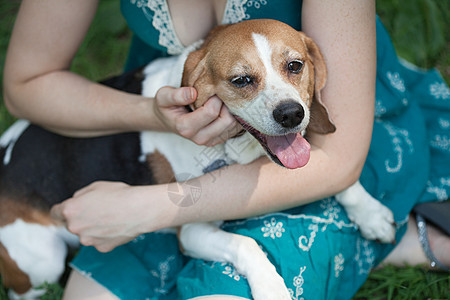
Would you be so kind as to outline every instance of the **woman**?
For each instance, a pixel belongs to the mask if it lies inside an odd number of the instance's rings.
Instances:
[[[427,172],[411,172],[419,168],[428,171],[430,164],[424,122],[415,94],[407,95],[410,87],[402,76],[407,72],[398,62],[382,27],[375,21],[375,5],[373,1],[348,0],[344,1],[251,1],[215,0],[165,1],[121,0],[122,11],[135,35],[126,69],[140,66],[159,56],[180,53],[184,47],[202,38],[217,24],[237,22],[249,18],[274,18],[303,30],[318,43],[327,62],[329,76],[323,99],[338,130],[329,136],[311,135],[309,139],[312,146],[311,159],[305,168],[293,171],[284,170],[262,158],[247,166],[234,165],[199,178],[202,192],[196,204],[187,208],[176,207],[170,200],[167,192],[171,185],[133,187],[120,183],[102,182],[93,184],[79,191],[70,199],[53,209],[54,216],[67,220],[69,230],[79,235],[84,247],[73,263],[74,270],[67,286],[65,297],[85,299],[90,294],[100,298],[149,298],[172,299],[218,294],[250,297],[248,285],[229,265],[187,259],[180,255],[175,235],[150,232],[195,221],[248,219],[226,223],[224,229],[254,237],[278,268],[294,298],[350,298],[365,280],[369,271],[394,247],[364,240],[331,196],[344,189],[360,178],[368,190],[392,209],[398,224],[397,240],[405,233],[409,213],[416,202],[436,200],[431,193],[427,199],[421,196],[428,182],[435,183]],[[95,12],[97,1],[90,0],[66,2],[25,0],[22,4],[11,40],[5,67],[5,100],[10,111],[16,116],[28,119],[60,134],[83,137],[138,130],[170,130],[203,145],[213,145],[220,142],[220,136],[231,136],[240,129],[218,97],[213,97],[199,110],[189,113],[183,107],[195,100],[196,92],[193,88],[161,88],[154,100],[116,91],[89,81],[69,71],[70,63],[87,30]],[[448,106],[440,112],[448,119]],[[245,181],[239,177],[245,169]],[[124,198],[134,206],[125,205]]]

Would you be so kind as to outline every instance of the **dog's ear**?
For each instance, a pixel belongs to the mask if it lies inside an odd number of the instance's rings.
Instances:
[[[181,86],[185,86],[194,87],[197,91],[197,98],[194,104],[194,108],[200,107],[211,97],[215,95],[215,91],[211,76],[206,66],[207,57],[206,56],[207,49],[203,48],[193,52],[189,54],[187,58],[184,66],[183,75],[182,79]]]
[[[181,86],[190,86],[196,88],[198,95],[196,100],[194,103],[194,108],[197,108],[203,105],[210,97],[214,96],[216,92],[214,86],[211,71],[207,66],[207,60],[208,46],[212,39],[221,31],[230,25],[219,25],[210,31],[203,44],[199,50],[194,51],[189,54],[185,63],[184,68]]]
[[[310,57],[314,66],[315,82],[314,95],[310,110],[310,122],[308,126],[308,130],[321,134],[325,134],[335,132],[336,128],[329,116],[329,114],[321,99],[321,90],[325,87],[327,76],[327,68],[323,57],[317,44],[309,37],[303,36],[303,39],[306,45]]]

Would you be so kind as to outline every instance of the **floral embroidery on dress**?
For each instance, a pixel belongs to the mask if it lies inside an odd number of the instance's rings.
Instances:
[[[387,78],[388,78],[391,85],[393,87],[402,93],[404,93],[406,90],[404,82],[404,80],[403,80],[398,72],[391,73],[389,70],[386,74]]]
[[[150,273],[151,275],[160,280],[160,286],[156,287],[153,289],[155,293],[162,294],[166,294],[170,291],[166,288],[166,282],[169,278],[170,266],[171,261],[175,260],[175,256],[171,255],[172,256],[167,257],[167,259],[160,262],[158,266],[158,270],[151,270]]]
[[[337,211],[332,212],[331,209],[328,214],[328,218],[324,218],[312,215],[299,214],[297,215],[292,215],[284,213],[274,213],[262,216],[236,221],[230,221],[226,222],[222,225],[222,229],[231,228],[238,226],[245,226],[246,223],[257,221],[262,222],[266,225],[261,228],[266,228],[267,232],[267,237],[274,233],[274,238],[277,237],[277,231],[279,229],[283,229],[278,234],[280,237],[284,231],[284,223],[283,226],[279,225],[277,230],[276,220],[274,221],[275,227],[272,222],[267,222],[268,217],[276,218],[275,217],[293,219],[303,219],[312,223],[306,228],[310,231],[309,236],[305,235],[300,236],[298,240],[298,247],[304,251],[309,251],[312,246],[317,233],[318,231],[323,232],[327,229],[328,225],[333,225],[340,229],[347,228],[356,228],[355,224],[351,223],[352,222],[347,223],[343,220],[333,219]],[[340,209],[335,199],[329,203],[336,203],[336,209]]]
[[[401,101],[404,106],[408,106],[409,102],[407,98],[403,98]]]
[[[435,148],[446,151],[450,151],[450,140],[448,136],[444,135],[436,134],[430,142],[430,145],[434,148]]]
[[[312,219],[313,224],[308,225],[308,230],[310,230],[309,238],[305,235],[300,236],[298,240],[298,247],[304,251],[309,251],[313,244],[316,236],[319,231],[319,223],[323,223],[322,224],[321,232],[324,232],[327,228],[329,224],[337,224],[340,216],[341,208],[337,201],[333,198],[328,198],[321,201],[320,206],[324,210],[323,215],[329,219],[313,218]],[[343,224],[341,220],[338,224]],[[341,229],[342,227],[337,226]]]
[[[241,275],[230,265],[226,263],[221,263],[221,265],[224,269],[222,272],[222,274],[226,275],[231,278],[235,280],[236,281],[240,281],[241,277]]]
[[[437,121],[439,127],[443,132],[440,133],[442,134],[435,134],[430,140],[430,146],[439,150],[446,151],[446,152],[450,151],[450,139],[448,135],[441,133],[446,132],[450,133],[450,120],[440,117]]]
[[[253,7],[252,6],[257,9],[259,9],[262,5],[266,5],[267,4],[267,0],[249,0],[249,2],[248,0],[246,4],[248,8],[249,7]]]
[[[435,82],[429,86],[429,91],[431,95],[437,99],[448,100],[450,99],[450,89],[445,83],[441,82]]]
[[[324,209],[323,215],[328,218],[334,220],[338,219],[341,211],[341,207],[339,206],[337,201],[333,198],[329,198],[322,200],[320,204],[320,207]]]
[[[300,270],[299,275],[294,277],[293,280],[293,284],[295,288],[295,293],[294,295],[294,290],[290,288],[288,288],[289,294],[290,292],[291,299],[296,300],[303,300],[304,298],[300,296],[303,294],[303,289],[302,287],[304,283],[304,280],[302,274],[305,271],[306,267],[307,266],[302,266],[304,267],[300,267]]]
[[[354,258],[359,268],[359,274],[369,274],[374,264],[375,258],[374,252],[368,240],[362,238],[358,238],[357,240],[356,249],[356,253]]]
[[[271,221],[264,220],[264,227],[261,228],[261,230],[264,234],[263,233],[263,237],[269,237],[273,239],[277,238],[281,238],[283,233],[286,231],[283,227],[284,223],[280,221],[278,223],[276,219],[277,218],[273,217],[269,220]]]
[[[345,261],[344,257],[343,257],[342,253],[340,253],[334,257],[334,262],[335,264],[334,269],[335,273],[335,277],[338,278],[341,271],[342,272],[344,270],[344,266],[343,265]]]
[[[304,251],[309,251],[313,244],[316,234],[317,233],[319,229],[318,224],[311,224],[308,226],[308,230],[311,230],[309,238],[304,235],[300,236],[298,242],[300,250],[301,249]],[[325,229],[321,230],[324,231],[324,230]],[[326,229],[326,224],[325,227]]]
[[[444,201],[448,199],[449,199],[450,194],[449,196],[446,189],[450,189],[450,177],[444,178],[446,177],[442,177],[439,181],[440,186],[432,185],[434,184],[430,181],[427,182],[427,187],[426,189],[428,193],[435,195],[437,200],[440,201]]]
[[[375,117],[378,118],[379,118],[384,115],[387,111],[386,107],[383,105],[383,101],[382,100],[376,99],[375,104]]]
[[[391,173],[395,173],[399,172],[403,165],[403,160],[404,150],[402,147],[403,145],[406,146],[409,153],[414,153],[414,148],[412,142],[409,137],[409,133],[406,129],[402,129],[394,126],[389,122],[383,122],[377,119],[376,122],[381,123],[388,132],[392,139],[393,150],[397,157],[397,162],[393,164],[390,158],[385,160],[385,165],[387,172]]]
[[[347,223],[343,221],[331,219],[330,218],[324,219],[326,218],[318,217],[313,215],[301,214],[292,214],[277,212],[279,213],[273,213],[261,216],[249,218],[244,220],[228,221],[222,224],[222,228],[228,228],[236,226],[241,226],[249,222],[265,220],[269,217],[285,218],[292,219],[300,219],[309,220],[315,223],[321,224],[325,226],[325,227],[332,224],[333,225],[340,229],[345,228],[343,227],[350,228],[355,228],[355,225],[352,223]]]
[[[439,118],[438,120],[439,126],[443,129],[450,129],[450,120],[442,118]]]

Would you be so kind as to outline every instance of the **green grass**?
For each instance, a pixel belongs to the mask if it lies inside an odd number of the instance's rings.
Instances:
[[[450,12],[450,1],[434,0],[377,0],[377,12],[390,33],[394,44],[399,55],[400,56],[417,65],[426,68],[437,67],[441,72],[448,82],[450,75],[450,32],[449,28]]]
[[[9,41],[10,32],[14,21],[17,8],[17,1],[4,1],[0,3],[0,82],[3,82],[3,72],[7,46]],[[12,123],[14,119],[7,111],[3,103],[3,87],[4,86],[0,85],[0,122],[0,132],[2,132]]]
[[[448,83],[450,76],[450,38],[449,23],[450,1],[440,0],[377,0],[377,11],[391,34],[399,55],[420,66],[427,68],[437,66]],[[99,11],[84,42],[73,63],[73,71],[83,75],[93,80],[98,80],[120,72],[125,61],[128,45],[131,35],[127,28],[118,8],[119,0],[103,0],[100,4]],[[450,299],[450,274],[442,273],[426,271],[418,267],[396,268],[391,266],[371,272],[368,280],[353,299]],[[19,4],[18,0],[0,0],[0,69],[3,70],[6,49],[17,9]],[[48,293],[41,299],[50,300],[60,300],[63,292],[62,285],[54,284],[45,287]],[[0,103],[0,132],[4,131],[14,119],[6,111],[1,98]],[[7,299],[5,290],[0,287],[0,300]],[[0,98],[2,95],[2,87],[0,87]],[[2,80],[2,72],[0,72],[0,80]]]
[[[370,299],[376,300],[389,299],[450,299],[450,276],[448,273],[427,271],[418,267],[413,267],[397,268],[392,266],[388,266],[384,268],[372,271],[367,281],[354,297],[355,300]]]

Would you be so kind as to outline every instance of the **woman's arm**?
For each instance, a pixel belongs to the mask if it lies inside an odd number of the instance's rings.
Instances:
[[[84,135],[84,131],[89,132],[95,135],[98,131],[118,129],[118,113],[111,110],[119,108],[113,103],[118,102],[124,103],[132,101],[138,102],[138,96],[131,100],[130,96],[120,93],[90,81],[69,71],[71,62],[87,31],[95,14],[98,2],[86,0],[69,2],[63,1],[42,1],[24,0],[21,5],[10,41],[5,65],[4,76],[5,103],[12,114],[20,118],[24,118],[53,130],[71,135]]]
[[[329,74],[328,82],[323,92],[323,100],[328,107],[337,129],[335,133],[328,135],[311,135],[310,140],[312,147],[310,162],[304,167],[296,170],[287,170],[263,158],[249,165],[234,165],[200,177],[201,193],[196,203],[189,207],[179,207],[172,202],[168,192],[171,185],[132,187],[117,183],[96,183],[86,188],[53,210],[54,215],[67,221],[70,231],[80,235],[83,243],[96,246],[103,251],[107,251],[141,233],[191,222],[242,218],[285,209],[314,201],[337,193],[351,185],[359,178],[370,144],[373,122],[375,90],[376,58],[375,1],[348,0],[344,1],[326,0],[303,0],[303,30],[319,44],[326,60]],[[89,208],[93,201],[104,210]],[[127,207],[123,207],[123,197],[127,197]]]
[[[88,0],[70,1],[48,0],[24,0],[21,5],[9,45],[4,72],[4,99],[9,111],[17,117],[27,119],[51,130],[65,135],[86,137],[127,131],[150,130],[169,130],[180,134],[200,143],[213,144],[213,140],[225,130],[232,128],[233,132],[237,131],[232,125],[234,120],[218,99],[212,99],[200,110],[189,115],[183,106],[195,101],[196,93],[193,88],[162,88],[156,97],[159,105],[152,99],[126,93],[92,82],[81,76],[70,72],[70,65],[91,23],[99,1]],[[199,119],[208,126],[195,127]]]

